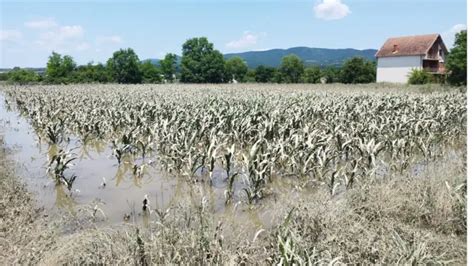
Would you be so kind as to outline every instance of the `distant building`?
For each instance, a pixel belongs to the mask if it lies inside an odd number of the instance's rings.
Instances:
[[[412,69],[422,69],[435,75],[444,75],[446,71],[444,63],[446,54],[448,51],[440,35],[438,34],[432,34],[428,35],[408,36],[401,37],[389,38],[376,54],[377,62],[377,82],[383,82],[406,83],[409,75]]]

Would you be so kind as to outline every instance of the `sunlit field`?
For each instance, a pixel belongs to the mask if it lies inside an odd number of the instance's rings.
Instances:
[[[466,263],[466,151],[467,99],[463,88],[428,86],[400,86],[385,84],[355,85],[294,85],[272,84],[186,85],[111,85],[15,86],[0,85],[1,205],[1,231],[7,240],[0,242],[0,259],[7,263],[90,263],[133,264],[204,263],[235,264],[384,263]]]

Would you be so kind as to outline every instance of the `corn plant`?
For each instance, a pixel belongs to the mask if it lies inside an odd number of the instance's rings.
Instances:
[[[71,191],[73,184],[77,177],[76,175],[72,175],[69,177],[65,176],[65,171],[72,166],[72,162],[78,158],[72,156],[72,154],[61,149],[57,154],[52,157],[48,167],[48,171],[52,173],[56,181],[57,185],[62,183],[66,185],[69,191]]]
[[[371,85],[354,91],[352,87],[336,85],[330,89],[315,90],[311,87],[272,86],[265,89],[244,85],[239,89],[206,85],[191,85],[176,84],[150,89],[146,86],[122,87],[111,85],[85,85],[69,86],[66,91],[62,86],[5,87],[6,101],[30,121],[38,136],[46,139],[52,144],[59,144],[71,137],[77,137],[83,146],[90,142],[112,143],[111,152],[120,165],[127,159],[134,160],[147,157],[156,162],[156,167],[190,180],[207,180],[212,184],[215,171],[225,171],[227,184],[226,201],[234,194],[234,183],[238,175],[244,184],[243,192],[249,203],[255,203],[264,198],[273,178],[292,178],[306,186],[323,186],[331,195],[341,191],[341,185],[348,189],[372,180],[382,174],[411,171],[420,162],[434,159],[456,145],[464,143],[467,136],[467,96],[459,92],[436,92],[428,95],[404,90],[395,90],[389,86],[373,91]],[[343,92],[345,88],[354,92]],[[197,176],[200,168],[201,176]]]

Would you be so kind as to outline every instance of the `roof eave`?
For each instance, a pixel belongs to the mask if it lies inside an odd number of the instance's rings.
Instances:
[[[375,57],[377,58],[394,57],[411,56],[423,56],[426,54],[422,53],[417,53],[419,54],[399,54],[387,55],[379,56],[377,53]]]

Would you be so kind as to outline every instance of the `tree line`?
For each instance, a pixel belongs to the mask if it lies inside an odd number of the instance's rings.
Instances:
[[[113,53],[112,57],[104,64],[97,64],[77,65],[71,56],[63,55],[53,52],[48,60],[45,73],[41,75],[31,70],[16,68],[9,72],[1,75],[0,79],[15,83],[23,84],[40,82],[48,84],[93,83],[122,83],[126,84],[149,83],[171,83],[175,82],[190,83],[218,83],[241,82],[274,83],[333,83],[337,82],[350,84],[375,82],[376,66],[375,62],[359,57],[350,58],[340,67],[330,66],[326,67],[306,66],[300,58],[293,54],[283,57],[279,67],[270,67],[261,65],[254,69],[249,69],[245,61],[239,57],[233,57],[225,60],[223,54],[214,48],[213,44],[204,37],[188,39],[182,46],[182,56],[179,63],[177,54],[168,53],[157,65],[149,61],[142,62],[132,48],[122,49]],[[461,85],[466,84],[467,78],[466,72],[467,66],[467,32],[464,31],[456,35],[455,46],[448,55],[446,65],[450,73],[448,80],[451,84]],[[434,82],[430,75],[422,71],[414,71],[410,77],[409,82],[415,84]]]

